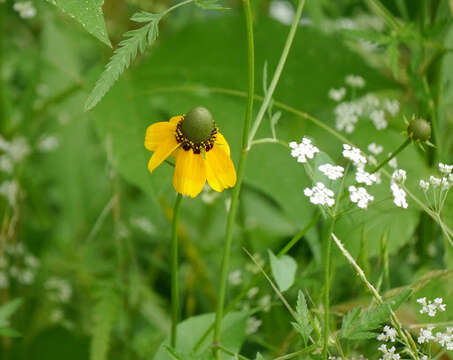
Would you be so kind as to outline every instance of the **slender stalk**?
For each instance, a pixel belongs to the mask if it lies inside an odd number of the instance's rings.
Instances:
[[[385,165],[398,154],[405,148],[410,144],[411,140],[409,137],[397,148],[397,150],[393,152],[374,169],[371,173],[371,174],[375,173]]]
[[[253,112],[254,92],[255,72],[253,22],[250,0],[243,0],[243,5],[244,9],[247,35],[248,51],[248,96],[247,107],[244,124],[241,151],[238,167],[237,183],[233,191],[230,209],[227,220],[225,236],[225,242],[221,267],[220,286],[216,312],[214,331],[214,353],[216,359],[220,359],[220,353],[216,345],[220,345],[221,328],[223,316],[229,266],[231,247],[232,241],[233,227],[236,215],[241,187],[242,182],[244,175],[247,153],[245,149],[247,145],[247,141]]]
[[[264,97],[264,99],[254,123],[253,124],[250,133],[248,141],[247,151],[250,150],[251,145],[254,138],[269,105],[279,80],[283,70],[285,64],[297,30],[305,3],[305,0],[299,0],[298,6],[296,12],[295,17],[292,24],[283,50],[278,64],[271,82],[267,91]]]
[[[177,8],[190,3],[194,1],[195,0],[186,0],[179,3],[169,8],[162,13],[161,16],[162,17],[169,13]]]
[[[177,332],[177,325],[179,321],[179,292],[178,269],[178,236],[177,232],[182,198],[182,195],[178,193],[175,202],[172,223],[171,251],[171,301],[172,315],[171,334],[170,343],[172,348],[176,348]]]
[[[323,299],[324,313],[323,342],[323,350],[322,352],[324,360],[328,360],[328,341],[329,335],[330,305],[330,279],[331,273],[330,269],[331,261],[331,235],[333,232],[335,221],[333,217],[328,223],[326,227],[326,232],[324,233],[323,244],[323,251],[324,259],[323,263],[324,269],[324,295]]]

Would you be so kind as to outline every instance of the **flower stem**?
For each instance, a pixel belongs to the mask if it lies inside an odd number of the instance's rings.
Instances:
[[[253,22],[250,0],[243,0],[243,4],[246,23],[248,50],[248,96],[247,107],[244,124],[241,151],[238,167],[237,182],[233,191],[231,204],[227,220],[225,236],[225,242],[221,267],[220,286],[216,312],[214,332],[214,353],[216,359],[220,359],[220,353],[217,345],[220,345],[220,339],[226,291],[233,231],[233,227],[236,215],[241,187],[242,182],[244,175],[247,153],[245,150],[247,146],[249,133],[253,110],[255,73]]]
[[[176,348],[177,332],[177,325],[179,321],[179,292],[178,269],[178,238],[177,233],[179,216],[181,207],[182,195],[178,193],[175,202],[173,214],[172,225],[171,250],[171,300],[172,316],[171,333],[170,344],[172,348]]]
[[[268,90],[265,95],[264,99],[254,123],[253,123],[248,140],[247,151],[250,150],[253,140],[269,105],[281,75],[284,67],[298,27],[304,6],[306,0],[299,0],[298,6],[296,12],[295,17],[291,26],[287,39],[278,64],[271,82],[269,86]]]
[[[370,173],[373,174],[375,173],[385,165],[398,154],[406,147],[410,144],[411,140],[412,139],[408,138],[397,148],[397,150],[393,152],[383,161]]]
[[[323,342],[323,350],[322,352],[324,360],[328,360],[328,349],[329,327],[330,313],[329,309],[330,301],[330,279],[331,273],[330,269],[331,257],[331,235],[333,232],[335,221],[334,217],[327,222],[326,227],[326,231],[323,237],[323,255],[324,259],[323,263],[324,269],[324,299],[323,297],[324,313]]]

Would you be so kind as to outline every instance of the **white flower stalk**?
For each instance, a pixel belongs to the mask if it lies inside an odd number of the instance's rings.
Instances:
[[[363,183],[369,186],[378,181],[375,174],[371,174],[367,172],[362,168],[358,168],[356,172],[355,178],[357,183]]]
[[[396,183],[392,182],[391,186],[391,190],[393,194],[394,199],[393,201],[395,205],[399,207],[406,208],[408,207],[408,204],[406,200],[406,195],[405,191],[401,188]]]
[[[350,195],[350,199],[353,203],[357,203],[358,208],[366,209],[370,201],[374,200],[374,197],[368,193],[366,189],[362,187],[357,188],[354,186],[349,186],[348,191],[349,189]]]
[[[363,167],[367,162],[367,161],[366,157],[362,155],[360,149],[351,146],[347,144],[343,144],[343,148],[342,155],[346,158],[350,159],[357,167]]]
[[[429,190],[430,184],[428,181],[420,180],[419,183],[419,187],[425,192]]]
[[[433,331],[434,327],[430,326],[425,329],[421,328],[419,334],[419,336],[417,340],[419,344],[427,343],[435,339],[435,338],[432,333],[432,329]]]
[[[318,168],[318,169],[331,180],[336,180],[342,177],[343,177],[344,172],[344,168],[340,166],[335,166],[327,163],[322,165],[321,164]]]
[[[365,81],[361,76],[357,75],[347,75],[345,79],[345,83],[350,86],[354,88],[363,88],[365,85]]]
[[[385,118],[385,114],[383,110],[375,110],[370,113],[370,118],[372,121],[377,130],[382,130],[386,128],[387,128],[388,124],[387,120]]]
[[[391,348],[387,348],[387,344],[383,344],[377,349],[383,353],[381,358],[379,359],[386,360],[398,360],[400,359],[400,355],[394,352],[397,351],[393,345]]]
[[[385,327],[384,325],[383,331],[382,333],[378,335],[377,340],[380,341],[389,342],[387,341],[394,342],[396,341],[397,333],[396,329],[393,328],[386,325]]]
[[[429,300],[427,302],[426,297],[421,298],[417,299],[417,302],[422,305],[422,309],[419,312],[422,314],[427,313],[429,317],[433,317],[436,315],[437,311],[441,311],[442,312],[446,310],[446,304],[443,304],[443,299],[441,298],[435,298],[433,301]]]
[[[297,161],[301,163],[306,163],[307,159],[311,159],[313,158],[315,154],[319,152],[318,148],[312,144],[311,140],[305,137],[304,137],[301,142],[300,144],[299,144],[295,142],[290,142],[289,145],[292,149],[291,152],[291,156],[297,158]]]
[[[304,194],[310,198],[310,202],[316,205],[321,205],[330,207],[335,204],[334,196],[334,192],[326,187],[323,183],[317,182],[313,188],[304,188]]]
[[[328,95],[329,98],[337,102],[341,101],[345,96],[346,94],[346,90],[344,87],[340,87],[342,88],[336,89],[333,88],[329,90]]]
[[[439,187],[440,186],[442,181],[441,179],[434,176],[430,176],[429,179],[429,183],[435,188]]]
[[[383,146],[381,145],[379,145],[373,142],[374,143],[369,144],[368,147],[368,151],[375,155],[379,155],[383,150]]]
[[[453,170],[453,165],[449,165],[441,163],[438,164],[439,170],[442,174],[446,174],[446,175],[450,174]]]

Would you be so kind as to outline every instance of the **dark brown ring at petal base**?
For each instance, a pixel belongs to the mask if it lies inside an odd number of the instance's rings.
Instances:
[[[194,154],[201,154],[202,151],[207,152],[211,150],[214,146],[218,131],[216,124],[214,123],[209,139],[196,143],[192,141],[185,137],[182,131],[181,126],[183,120],[182,118],[177,125],[175,132],[175,137],[178,143],[181,143],[183,150],[188,151],[192,149]]]

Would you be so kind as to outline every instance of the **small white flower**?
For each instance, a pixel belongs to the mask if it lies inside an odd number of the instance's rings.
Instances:
[[[377,340],[379,341],[383,341],[388,342],[386,341],[394,342],[396,341],[397,333],[397,331],[393,328],[386,325],[385,327],[384,325],[383,331],[382,333],[378,335]]]
[[[393,345],[391,348],[387,349],[387,345],[385,344],[383,344],[377,349],[383,353],[381,358],[379,359],[386,360],[398,360],[400,359],[400,355],[396,353],[395,352],[395,348]]]
[[[251,317],[247,320],[246,329],[246,334],[249,335],[250,335],[257,332],[258,328],[261,326],[262,322],[263,321],[259,320],[255,317]]]
[[[399,100],[395,100],[385,99],[384,102],[384,108],[393,116],[394,116],[398,113],[400,109],[400,105],[398,101]]]
[[[422,190],[426,192],[429,189],[430,183],[426,181],[422,180],[419,181],[419,186]]]
[[[417,299],[417,302],[422,305],[422,309],[419,312],[422,314],[427,313],[429,317],[433,317],[436,315],[437,311],[442,311],[442,312],[446,310],[446,304],[443,304],[443,299],[441,298],[437,298],[433,300],[435,301],[428,300],[428,302],[424,296],[423,298],[421,298]]]
[[[342,153],[344,157],[350,159],[357,167],[361,167],[367,163],[367,161],[366,157],[362,155],[360,149],[351,146],[347,144],[343,144],[343,149]]]
[[[290,2],[284,1],[273,1],[270,3],[269,12],[270,16],[276,20],[286,25],[290,25],[292,22],[295,15],[294,9]]]
[[[13,180],[11,181],[4,181],[4,182],[0,184],[0,195],[2,195],[8,200],[9,204],[13,207],[16,202],[17,197],[19,192],[19,186],[17,182]]]
[[[264,296],[258,301],[259,306],[261,306],[262,307],[264,312],[268,312],[270,310],[271,306],[271,296],[268,294]]]
[[[46,153],[51,152],[55,150],[59,147],[60,143],[59,139],[56,136],[48,135],[41,138],[37,145],[38,150],[43,153]]]
[[[374,200],[374,197],[368,193],[366,189],[362,187],[357,188],[354,186],[349,186],[348,191],[349,189],[350,195],[350,199],[353,203],[357,203],[358,208],[366,209],[368,205],[368,202]]]
[[[342,100],[346,94],[346,90],[344,87],[340,87],[342,88],[336,89],[333,88],[329,90],[328,94],[329,98],[337,102]]]
[[[443,174],[450,174],[453,170],[453,165],[449,165],[441,163],[438,164],[439,168],[439,171]]]
[[[14,167],[13,163],[10,158],[6,155],[2,155],[1,157],[0,155],[0,171],[5,173],[10,174],[13,172]]]
[[[335,180],[339,178],[343,177],[344,169],[343,167],[339,166],[335,166],[327,163],[319,166],[318,169],[331,180]]]
[[[383,110],[375,110],[370,113],[370,117],[377,130],[381,130],[387,128],[388,124],[388,123],[385,118],[385,115]]]
[[[406,199],[406,192],[395,183],[393,182],[392,181],[391,188],[393,194],[394,200],[393,200],[396,206],[404,208],[407,208],[408,206]]]
[[[150,220],[150,219],[145,216],[140,216],[138,217],[131,217],[130,222],[132,226],[142,231],[147,234],[151,234],[155,231],[155,227],[153,223]]]
[[[17,2],[13,5],[13,9],[19,13],[20,17],[24,18],[25,19],[33,18],[36,14],[36,10],[33,5],[31,1],[26,1],[24,2]]]
[[[371,153],[375,155],[379,155],[383,150],[383,146],[375,144],[374,142],[368,145],[368,149]]]
[[[361,76],[355,75],[347,75],[345,79],[346,84],[347,84],[352,87],[359,88],[363,88],[365,85],[365,81]]]
[[[63,279],[56,277],[51,277],[45,282],[44,286],[47,291],[49,291],[49,297],[52,301],[66,303],[69,301],[72,295],[72,288],[71,284],[67,281]]]
[[[392,181],[399,184],[404,184],[405,181],[407,177],[406,175],[406,171],[402,169],[397,169],[393,172],[392,177]]]
[[[304,194],[311,199],[310,200],[313,204],[320,205],[325,205],[329,207],[333,206],[335,202],[334,197],[334,192],[326,187],[323,183],[317,182],[313,188],[304,188]]]
[[[452,185],[449,181],[447,177],[442,177],[441,180],[441,189],[444,190],[448,190],[451,186]]]
[[[19,273],[18,277],[18,281],[23,284],[26,285],[30,285],[33,281],[35,277],[35,275],[31,270],[27,269]]]
[[[355,129],[355,125],[358,121],[361,114],[362,114],[362,108],[355,103],[351,102],[343,102],[336,106],[334,111],[336,120],[336,126],[337,130],[342,131],[344,130],[347,133],[352,133]]]
[[[420,331],[419,336],[417,340],[419,344],[421,344],[429,342],[435,339],[435,338],[432,334],[432,329],[433,331],[434,327],[428,327],[425,329],[421,328]]]
[[[24,261],[25,265],[26,265],[31,268],[35,268],[39,267],[40,263],[40,261],[37,257],[28,254],[28,255],[25,256]]]
[[[229,281],[232,285],[237,285],[241,284],[242,280],[242,273],[240,269],[230,272],[228,277]]]
[[[377,180],[376,176],[367,172],[361,168],[358,168],[355,176],[356,182],[361,183],[363,183],[369,186],[376,182]]]
[[[377,166],[378,163],[377,160],[373,155],[368,155],[370,156],[367,156],[368,163],[373,166]]]
[[[258,294],[259,290],[259,288],[257,287],[252,287],[247,293],[247,297],[250,299],[254,297]]]
[[[312,159],[316,153],[320,152],[318,148],[312,144],[311,140],[305,137],[304,137],[301,142],[300,144],[293,142],[289,143],[289,145],[292,149],[291,152],[291,156],[296,157],[298,162],[303,163],[307,162],[307,159]]]
[[[429,181],[432,186],[437,188],[438,187],[441,185],[441,179],[433,176],[430,176]]]

